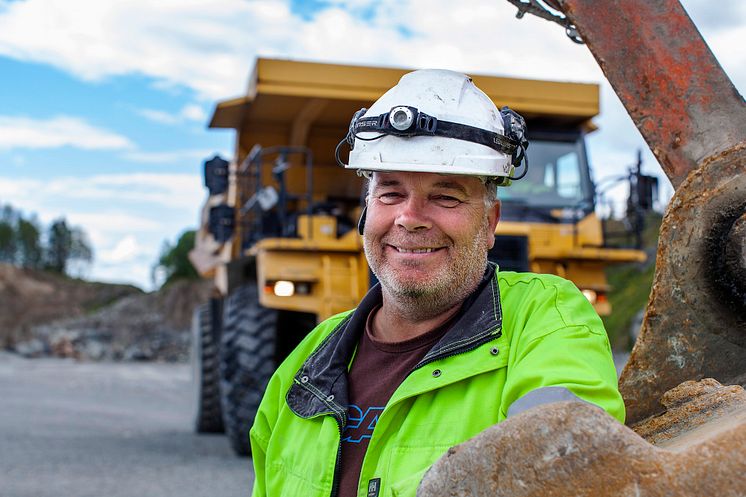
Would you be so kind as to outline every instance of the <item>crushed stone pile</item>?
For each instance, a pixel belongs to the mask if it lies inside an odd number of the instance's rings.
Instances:
[[[148,293],[127,285],[113,285],[72,280],[44,273],[5,266],[0,266],[0,347],[30,358],[43,357],[63,357],[86,361],[155,361],[180,362],[188,360],[192,309],[209,299],[211,285],[205,281],[179,281],[158,292]]]

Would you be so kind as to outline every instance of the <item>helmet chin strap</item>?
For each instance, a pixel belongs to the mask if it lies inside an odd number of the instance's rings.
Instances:
[[[364,228],[366,220],[367,212],[367,204],[363,207],[357,226],[358,233],[362,236],[364,232]]]

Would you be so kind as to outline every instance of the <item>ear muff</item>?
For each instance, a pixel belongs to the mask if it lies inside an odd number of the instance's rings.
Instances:
[[[367,212],[367,204],[363,209],[360,216],[357,227],[359,235],[363,235]]]

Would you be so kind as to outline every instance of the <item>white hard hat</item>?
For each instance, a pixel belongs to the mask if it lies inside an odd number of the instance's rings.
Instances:
[[[506,107],[500,112],[488,96],[476,87],[467,75],[447,70],[418,70],[404,75],[397,84],[377,100],[370,109],[362,109],[354,116],[347,136],[337,148],[338,162],[340,146],[346,141],[351,147],[348,168],[360,171],[403,171],[469,175],[494,178],[503,183],[508,184],[515,168],[525,158],[525,123],[522,117]]]

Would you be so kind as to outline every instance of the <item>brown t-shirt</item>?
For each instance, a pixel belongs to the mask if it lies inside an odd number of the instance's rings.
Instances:
[[[369,314],[364,332],[361,337],[352,366],[348,373],[348,421],[341,438],[341,476],[339,490],[339,497],[356,497],[359,476],[363,460],[371,437],[380,414],[395,391],[412,370],[424,357],[429,350],[447,331],[454,322],[453,318],[437,328],[415,338],[401,342],[381,342],[372,336],[372,319],[378,307]]]

